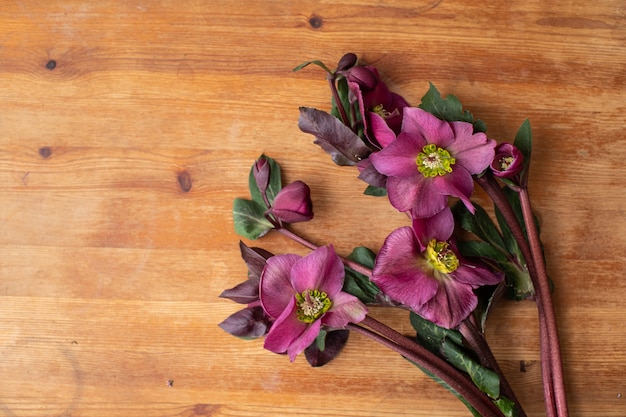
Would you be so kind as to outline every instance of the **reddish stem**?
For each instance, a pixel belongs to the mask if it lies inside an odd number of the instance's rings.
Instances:
[[[417,343],[413,342],[408,338],[369,316],[360,323],[371,328],[373,332],[355,324],[348,324],[347,328],[360,333],[378,342],[400,354],[418,365],[426,371],[442,380],[460,395],[475,409],[484,417],[503,417],[502,413],[492,401],[483,393],[466,377],[448,363]]]

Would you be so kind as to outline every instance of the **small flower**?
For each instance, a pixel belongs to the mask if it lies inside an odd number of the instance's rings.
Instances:
[[[426,229],[426,219],[421,219],[414,223],[416,230],[410,227],[402,227],[392,232],[386,239],[377,257],[371,280],[377,284],[384,293],[393,299],[408,306],[414,312],[440,326],[453,329],[477,307],[477,298],[472,289],[485,285],[498,284],[503,278],[501,274],[492,271],[480,264],[471,262],[461,257],[453,243],[449,241],[451,233],[450,221],[454,221],[445,212]]]
[[[312,202],[310,196],[310,188],[303,181],[296,181],[289,184],[280,190],[272,202],[272,206],[266,213],[274,216],[281,221],[287,223],[293,223],[307,221],[312,219],[314,215],[312,209]]]
[[[429,217],[441,211],[447,204],[447,196],[459,197],[470,211],[474,211],[470,198],[473,188],[472,175],[478,174],[485,170],[493,160],[495,141],[491,140],[482,132],[474,133],[472,124],[465,122],[446,122],[421,109],[406,107],[404,111],[402,130],[396,139],[380,151],[373,154],[369,158],[377,171],[387,176],[387,189],[390,202],[397,210],[410,213],[414,218]]]
[[[494,175],[501,178],[511,178],[519,174],[524,168],[524,156],[518,148],[509,143],[500,143],[495,149],[495,156],[490,166]]]
[[[276,353],[288,353],[292,361],[315,340],[323,326],[334,328],[343,328],[349,323],[358,323],[365,317],[367,310],[364,304],[354,296],[342,291],[345,271],[342,261],[331,246],[317,248],[304,258],[293,254],[274,256],[268,260],[261,276],[260,289],[261,304],[267,315],[275,319],[265,341],[265,348]]]
[[[390,129],[396,133],[400,131],[402,120],[402,110],[409,105],[403,97],[390,91],[386,84],[382,81],[378,72],[375,67],[369,66],[355,66],[346,71],[346,78],[350,89],[358,103],[360,112],[363,118],[364,128],[365,133],[369,140],[381,147],[386,146],[388,137],[379,137],[373,134],[373,131],[370,126],[374,123],[378,125],[382,123],[388,125]]]

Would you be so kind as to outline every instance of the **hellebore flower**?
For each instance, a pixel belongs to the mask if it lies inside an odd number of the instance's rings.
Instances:
[[[383,147],[387,145],[384,138],[380,138],[374,135],[370,126],[373,123],[383,123],[389,126],[397,134],[400,130],[402,122],[402,110],[409,105],[403,97],[390,91],[386,84],[382,81],[376,68],[371,66],[355,66],[346,71],[346,77],[350,91],[354,94],[359,106],[359,110],[363,118],[364,128],[365,133],[368,139],[376,145]]]
[[[323,326],[334,328],[343,328],[349,323],[358,323],[365,317],[367,310],[364,304],[354,296],[342,291],[345,271],[342,261],[331,246],[324,246],[317,249],[304,257],[292,254],[274,256],[268,260],[261,276],[260,287],[261,304],[267,315],[275,320],[265,340],[264,348],[277,353],[288,353],[292,361],[315,340]]]
[[[312,202],[310,196],[310,188],[303,181],[296,181],[289,184],[280,190],[272,202],[272,206],[267,212],[283,222],[292,223],[307,221],[312,219],[314,215],[312,209]]]
[[[476,308],[478,300],[472,289],[485,285],[493,285],[499,283],[503,278],[502,274],[495,272],[480,264],[468,261],[459,255],[454,244],[448,240],[452,231],[447,220],[448,214],[444,214],[427,228],[422,228],[426,223],[425,219],[419,219],[414,225],[419,231],[407,226],[395,230],[387,237],[377,257],[371,280],[380,287],[381,291],[394,300],[406,305],[414,312],[440,326],[447,328],[455,328]]]
[[[490,165],[492,171],[495,176],[502,178],[510,178],[519,174],[524,169],[524,156],[518,148],[509,143],[501,143],[495,149],[495,156]]]
[[[472,124],[465,122],[446,122],[421,109],[406,107],[404,111],[402,129],[397,138],[382,150],[373,154],[369,158],[377,171],[387,176],[387,189],[390,202],[398,211],[409,212],[415,218],[432,216],[442,210],[447,204],[447,196],[459,197],[470,211],[475,212],[470,199],[473,188],[472,175],[479,174],[489,166],[494,156],[495,141],[491,140],[482,132],[474,133]]]

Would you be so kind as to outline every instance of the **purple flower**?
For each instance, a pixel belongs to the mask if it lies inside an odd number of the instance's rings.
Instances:
[[[492,171],[495,176],[503,178],[510,178],[519,174],[524,169],[524,156],[518,148],[509,143],[501,143],[495,149],[495,156],[490,166]]]
[[[410,212],[414,218],[429,217],[441,211],[447,204],[447,196],[459,197],[472,213],[474,210],[470,198],[473,188],[472,175],[482,173],[493,161],[495,141],[491,140],[482,132],[474,133],[472,124],[465,122],[446,122],[421,109],[406,107],[404,111],[402,129],[396,140],[369,158],[377,171],[387,176],[387,189],[390,202],[399,211]]]
[[[375,67],[369,66],[355,66],[346,71],[346,77],[350,91],[354,94],[359,106],[359,110],[363,118],[364,128],[365,133],[369,140],[382,147],[386,146],[388,137],[379,137],[373,134],[373,130],[369,127],[373,124],[383,124],[388,125],[390,129],[396,133],[400,131],[402,120],[402,110],[409,105],[404,98],[397,94],[390,91],[386,84],[382,81],[378,72]]]
[[[459,255],[454,244],[449,241],[452,230],[450,224],[453,220],[447,209],[436,215],[430,224],[427,219],[418,219],[414,223],[414,229],[410,227],[402,227],[392,232],[386,239],[377,257],[371,280],[380,287],[381,291],[394,300],[406,305],[414,312],[440,326],[453,329],[477,307],[477,298],[472,289],[485,285],[498,284],[503,278],[502,274],[492,271],[481,264],[468,261]]]
[[[323,326],[334,328],[343,328],[349,323],[356,323],[363,320],[367,312],[365,305],[354,296],[342,291],[345,270],[342,261],[331,246],[321,247],[304,257],[292,254],[274,256],[268,260],[261,276],[260,293],[261,303],[267,315],[275,319],[265,341],[264,348],[277,353],[288,352],[291,361],[314,341]]]
[[[267,212],[283,222],[292,223],[307,221],[312,219],[314,215],[312,209],[312,202],[310,196],[310,188],[303,181],[296,181],[289,184],[280,190],[272,202],[272,206]]]

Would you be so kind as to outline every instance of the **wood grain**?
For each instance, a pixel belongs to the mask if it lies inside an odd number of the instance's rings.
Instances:
[[[239,341],[216,326],[239,307],[216,296],[246,277],[231,219],[232,199],[247,196],[247,174],[252,161],[263,152],[281,162],[286,180],[304,179],[312,188],[316,220],[295,228],[316,243],[330,242],[344,255],[358,244],[378,249],[387,234],[406,220],[382,199],[366,198],[352,168],[339,168],[296,127],[299,105],[328,109],[329,96],[322,72],[313,68],[292,74],[291,69],[305,60],[321,59],[331,64],[349,50],[379,68],[390,86],[416,105],[432,80],[444,94],[454,94],[488,126],[491,138],[511,141],[523,119],[530,118],[535,140],[530,192],[541,221],[549,272],[556,285],[555,297],[572,416],[626,416],[626,333],[625,316],[626,233],[623,170],[625,154],[626,9],[622,1],[502,1],[472,2],[431,0],[269,1],[103,1],[6,1],[0,4],[0,371],[0,416],[19,416],[468,416],[460,402],[394,354],[354,334],[341,356],[324,368],[310,369],[302,357],[294,363],[262,349],[262,341]],[[543,416],[536,310],[532,304],[507,302],[497,308],[488,325],[488,339],[530,416]],[[277,253],[306,251],[272,233],[257,244]],[[407,333],[411,331],[403,312],[378,309],[372,315]]]

